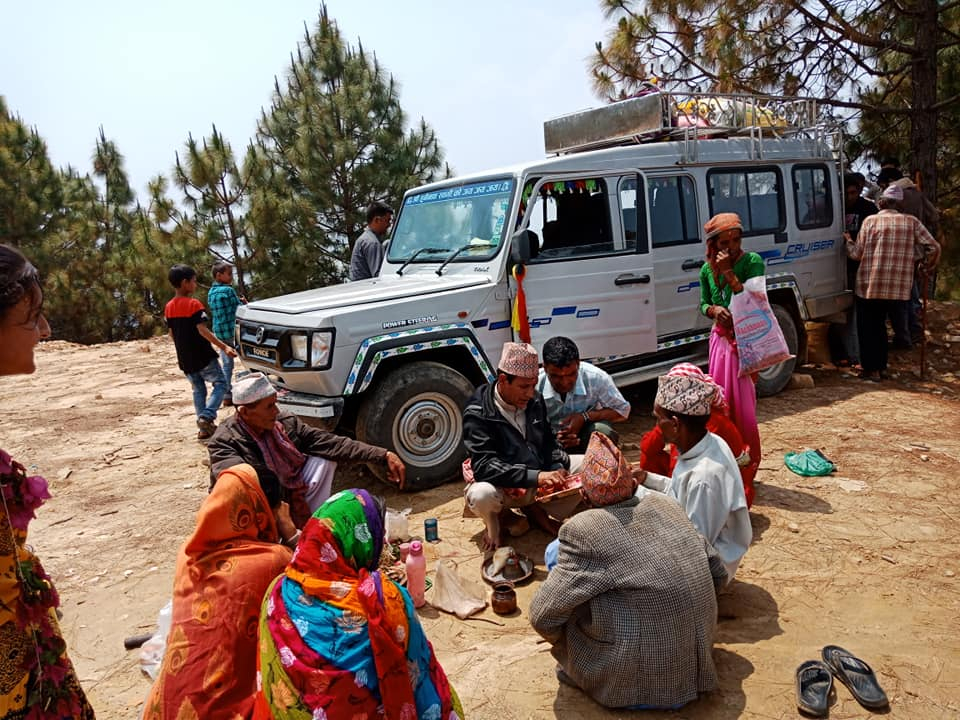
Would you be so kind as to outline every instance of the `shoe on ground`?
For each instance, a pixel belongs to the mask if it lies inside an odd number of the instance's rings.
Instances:
[[[879,710],[888,706],[888,697],[880,685],[875,673],[867,663],[844,649],[833,645],[823,647],[821,654],[823,661],[837,679],[844,684],[854,697],[863,707],[874,710]]]
[[[208,439],[213,435],[217,427],[213,421],[202,417],[197,419],[197,427],[199,428],[198,439]]]
[[[229,396],[225,396],[222,402],[222,406],[227,407],[229,407],[233,406],[232,396],[227,395]]]
[[[830,698],[833,685],[833,675],[831,669],[826,663],[816,660],[811,660],[803,663],[797,668],[795,682],[796,703],[798,708],[801,712],[814,717],[824,717],[828,715]]]

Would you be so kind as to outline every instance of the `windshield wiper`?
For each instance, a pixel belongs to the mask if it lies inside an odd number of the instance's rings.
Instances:
[[[442,270],[460,254],[468,249],[485,247],[488,248],[493,246],[493,243],[486,241],[477,242],[473,239],[472,241],[462,246],[456,250],[447,258],[444,261],[436,271],[437,276],[442,276]]]
[[[418,256],[424,253],[439,253],[446,252],[446,248],[423,247],[417,250],[405,261],[397,271],[397,274],[402,276],[404,269],[408,267]]]

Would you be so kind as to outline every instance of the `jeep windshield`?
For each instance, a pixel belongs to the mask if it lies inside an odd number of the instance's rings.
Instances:
[[[493,258],[503,241],[514,184],[513,178],[501,178],[450,186],[409,195],[405,198],[401,212],[390,241],[387,261],[404,264],[415,263],[471,262]]]

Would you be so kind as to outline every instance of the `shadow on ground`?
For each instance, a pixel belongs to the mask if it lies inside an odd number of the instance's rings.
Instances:
[[[678,711],[634,711],[602,708],[578,689],[559,683],[553,707],[555,717],[565,720],[591,720],[595,718],[614,718],[633,717],[654,720],[663,720],[680,717],[692,720],[733,720],[740,717],[746,705],[746,696],[742,687],[745,679],[753,673],[754,667],[748,660],[731,651],[723,649],[714,649],[713,656],[717,671],[718,681],[717,689],[704,694]]]
[[[813,494],[766,483],[758,482],[756,486],[757,492],[753,508],[769,507],[798,512],[828,514],[833,512],[832,504]]]

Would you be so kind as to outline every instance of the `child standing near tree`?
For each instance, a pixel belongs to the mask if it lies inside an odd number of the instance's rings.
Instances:
[[[226,383],[214,345],[233,359],[236,355],[234,349],[216,337],[207,326],[207,313],[202,303],[192,296],[197,289],[197,275],[194,269],[186,265],[178,264],[169,269],[168,279],[176,291],[176,296],[168,302],[165,308],[165,318],[176,349],[179,367],[185,373],[193,388],[193,400],[197,417],[198,439],[203,440],[210,438],[216,428],[215,420],[226,391]],[[212,383],[212,390],[208,398],[206,383]]]
[[[233,266],[226,262],[217,262],[212,269],[214,282],[207,295],[207,305],[212,315],[212,325],[213,333],[219,340],[230,348],[235,348],[235,325],[237,307],[246,300],[239,296],[233,287]],[[231,354],[221,349],[220,358],[226,382],[226,388],[223,405],[232,406],[232,380],[235,352]]]

